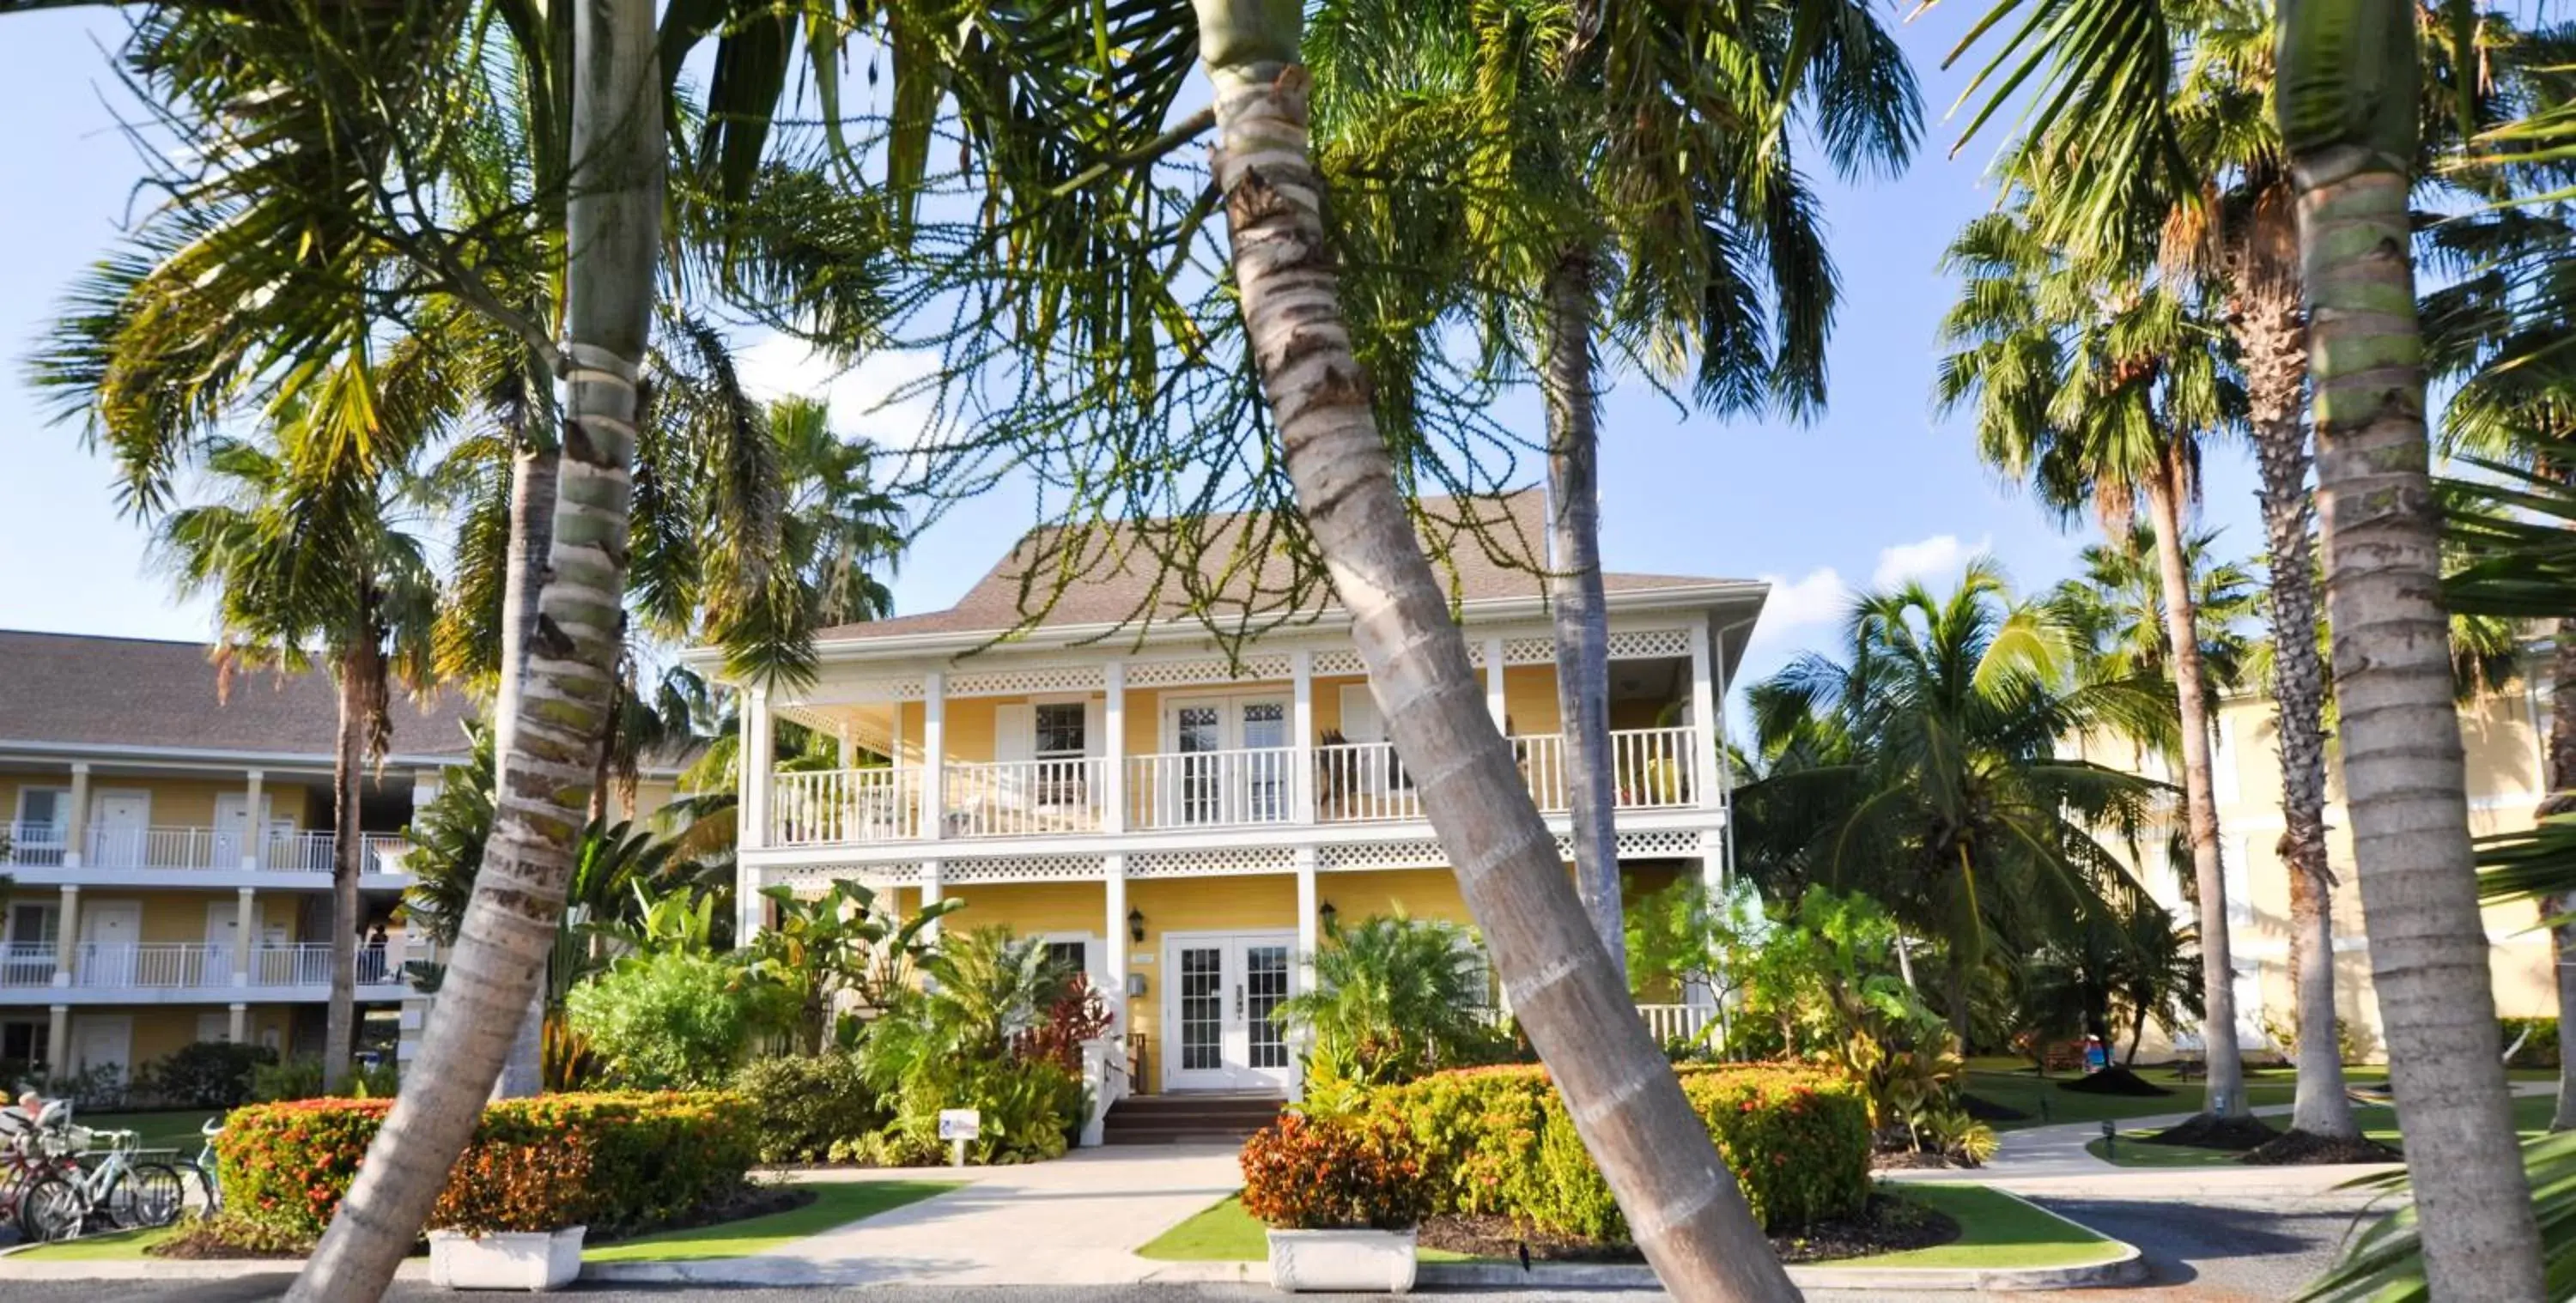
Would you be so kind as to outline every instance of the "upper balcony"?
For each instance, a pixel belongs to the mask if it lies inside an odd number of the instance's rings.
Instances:
[[[0,1003],[190,1003],[217,1000],[296,1001],[328,998],[332,946],[327,942],[260,943],[237,951],[233,945],[200,942],[74,943],[47,941],[0,944]],[[424,942],[398,938],[390,948],[358,947],[354,975],[360,1000],[398,1000],[410,991],[404,975],[407,963],[435,960],[434,948]]]
[[[335,833],[273,829],[261,837],[246,836],[238,827],[152,826],[90,826],[76,846],[65,824],[21,821],[7,825],[8,845],[0,860],[23,883],[74,881],[86,873],[313,875],[326,880],[334,866],[338,839]],[[409,844],[397,833],[361,833],[363,873],[371,877],[399,874]]]

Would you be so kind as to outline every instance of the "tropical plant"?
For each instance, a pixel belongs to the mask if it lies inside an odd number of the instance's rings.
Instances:
[[[922,963],[926,983],[887,993],[883,1013],[869,1024],[859,1043],[860,1072],[892,1107],[879,1155],[896,1163],[925,1161],[938,1152],[936,1125],[940,1109],[970,1107],[983,1111],[981,1130],[969,1153],[979,1163],[1055,1157],[1076,1137],[1089,1112],[1083,1078],[1038,1048],[1026,1035],[1047,1022],[1069,977],[1039,938],[1015,938],[1007,929],[988,927],[947,939]]]
[[[644,1090],[709,1089],[729,1080],[759,1036],[787,1027],[793,1011],[774,986],[749,980],[741,965],[720,957],[674,949],[634,955],[572,991],[567,1002],[569,1024],[601,1058],[607,1075],[621,1087]]]
[[[413,460],[436,419],[436,374],[423,374],[418,353],[399,350],[382,375],[370,376],[357,364],[343,361],[319,394],[286,404],[264,441],[217,440],[205,456],[215,500],[173,512],[161,522],[157,541],[186,592],[213,595],[220,625],[216,655],[227,685],[233,673],[269,664],[303,672],[319,659],[335,681],[339,710],[333,765],[334,846],[329,994],[323,1052],[326,1090],[345,1082],[354,1042],[357,939],[362,929],[358,888],[366,857],[360,818],[367,762],[381,757],[391,738],[395,681],[426,690],[432,683],[429,636],[437,589],[406,506]]]
[[[1278,1006],[1271,1017],[1304,1039],[1309,1074],[1320,1082],[1364,1086],[1404,1081],[1425,1073],[1473,1061],[1478,1046],[1490,1041],[1488,976],[1480,946],[1468,930],[1446,922],[1411,919],[1400,912],[1347,924],[1338,919],[1329,924],[1313,957],[1314,982]]]
[[[2163,583],[2152,526],[2134,520],[2124,537],[2086,545],[2079,557],[2080,573],[2060,582],[2050,596],[2055,615],[2071,635],[2078,676],[2096,680],[2154,680],[2170,678],[2170,630],[2162,614]],[[2200,531],[2185,539],[2183,551],[2199,636],[2201,662],[2210,688],[2204,704],[2214,719],[2220,692],[2241,690],[2251,682],[2260,651],[2247,626],[2260,612],[2262,586],[2248,566],[2214,557],[2215,531]]]
[[[819,895],[806,898],[787,886],[768,887],[761,892],[773,905],[772,921],[752,938],[748,951],[753,973],[785,990],[798,1012],[796,1037],[800,1053],[820,1054],[836,1043],[845,1048],[857,1041],[857,1019],[849,1014],[836,1014],[836,1002],[844,995],[873,1012],[882,1010],[895,993],[913,985],[923,962],[933,951],[937,920],[963,906],[963,900],[932,901],[906,919],[879,905],[876,893],[852,879],[837,879]]]
[[[2127,1040],[2119,1058],[2123,1064],[2132,1063],[2151,1023],[2173,1034],[2203,1016],[2200,967],[2188,926],[2179,925],[2163,906],[2144,898],[2105,902],[2107,908],[2077,920],[2022,961],[2017,973],[2021,1011],[2029,1030],[2048,1036],[2078,1033],[2097,1037],[2107,1049]]]

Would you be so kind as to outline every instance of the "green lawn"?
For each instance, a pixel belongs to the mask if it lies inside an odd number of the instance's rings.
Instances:
[[[196,1158],[204,1143],[201,1129],[205,1122],[220,1115],[222,1110],[186,1109],[145,1112],[75,1112],[75,1120],[79,1125],[96,1130],[132,1130],[141,1133],[143,1148],[176,1151],[178,1157],[191,1160]]]
[[[1962,1225],[1962,1238],[1946,1246],[1847,1260],[1847,1265],[1927,1267],[2051,1267],[2103,1261],[2119,1252],[2113,1242],[2007,1194],[1977,1186],[1908,1184],[1898,1191],[1901,1197],[1947,1214]],[[1260,1261],[1268,1256],[1264,1230],[1231,1196],[1178,1224],[1137,1251],[1141,1257],[1162,1261]],[[1459,1254],[1424,1248],[1418,1256],[1425,1263],[1467,1261]]]
[[[144,1257],[146,1249],[176,1234],[177,1228],[158,1228],[118,1232],[52,1244],[34,1245],[17,1250],[8,1256],[13,1260],[82,1261],[130,1260]]]
[[[1992,1123],[1999,1132],[2059,1123],[2091,1122],[2197,1111],[2204,1106],[2205,1086],[2201,1081],[2180,1082],[2170,1069],[2144,1069],[2139,1076],[2174,1093],[2141,1097],[2093,1094],[2063,1090],[2060,1083],[2072,1079],[2063,1073],[2041,1080],[2025,1066],[2018,1069],[1973,1066],[1966,1075],[1965,1089],[1981,1098],[2028,1114],[2025,1119]],[[2287,1073],[2258,1075],[2249,1082],[2248,1091],[2252,1105],[2288,1104],[2293,1096],[2294,1079]]]
[[[959,1188],[961,1182],[902,1180],[864,1180],[811,1184],[817,1198],[810,1204],[778,1213],[726,1223],[649,1235],[584,1251],[584,1262],[676,1261],[747,1256]]]
[[[2238,1152],[2138,1142],[2152,1131],[2126,1131],[2106,1155],[2104,1140],[2094,1139],[2085,1146],[2090,1153],[2124,1167],[2184,1167],[2225,1165],[2239,1161]],[[2554,1110],[2553,1097],[2521,1095],[2512,1099],[2512,1113],[2516,1130],[2527,1139],[2546,1132]],[[2399,1144],[2400,1134],[2395,1112],[2387,1106],[2363,1106],[2354,1108],[2355,1119],[2370,1139],[2389,1145]],[[2266,1120],[2277,1126],[2287,1121],[2276,1115]]]

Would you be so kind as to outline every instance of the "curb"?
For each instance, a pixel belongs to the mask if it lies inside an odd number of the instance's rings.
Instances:
[[[305,1259],[156,1259],[26,1260],[0,1254],[0,1283],[89,1281],[226,1280],[266,1276],[291,1277],[303,1271]],[[406,1259],[396,1270],[397,1280],[426,1280],[429,1272],[426,1259]]]
[[[2111,1287],[2141,1283],[2148,1276],[2142,1254],[2135,1246],[2119,1243],[2122,1254],[2105,1262],[2050,1268],[1883,1268],[1794,1265],[1787,1269],[1792,1283],[1803,1290],[1862,1290],[1913,1293],[1988,1291],[2002,1292]],[[1533,1287],[1652,1290],[1662,1287],[1650,1267],[1631,1264],[1539,1264],[1525,1270],[1513,1264],[1425,1263],[1418,1268],[1418,1284],[1450,1287]]]

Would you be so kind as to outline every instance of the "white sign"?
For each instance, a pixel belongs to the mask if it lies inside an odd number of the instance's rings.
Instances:
[[[938,1113],[937,1130],[938,1138],[943,1141],[959,1141],[977,1139],[980,1135],[980,1111],[975,1109],[943,1109]]]

